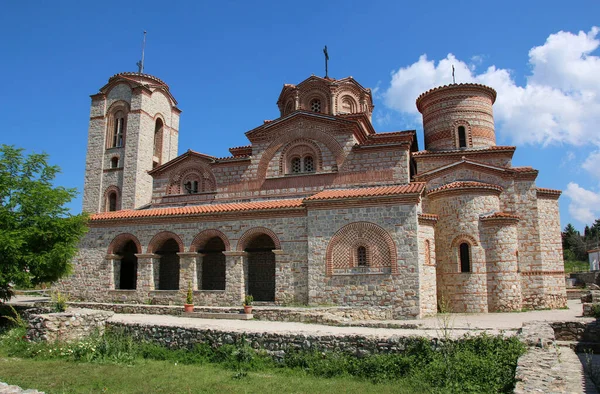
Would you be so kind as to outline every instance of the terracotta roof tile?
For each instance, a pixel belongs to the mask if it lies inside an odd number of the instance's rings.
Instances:
[[[440,155],[453,155],[460,154],[467,155],[473,153],[491,152],[504,151],[512,151],[516,150],[516,146],[488,146],[490,147],[481,148],[459,149],[452,150],[436,151],[432,151],[424,150],[413,153],[413,156]]]
[[[453,83],[455,84],[450,84],[436,87],[429,90],[421,94],[416,100],[416,104],[418,109],[420,110],[420,104],[423,98],[435,92],[446,90],[465,88],[471,88],[473,87],[487,89],[492,96],[492,104],[496,100],[497,92],[492,88],[488,86],[482,84],[472,83],[458,83],[460,84]]]
[[[545,188],[539,188],[538,186],[537,191],[539,192],[547,194],[561,195],[562,193],[562,191],[561,190]]]
[[[522,167],[510,167],[509,169],[515,172],[523,173],[532,172],[537,172],[539,171],[535,169],[532,167],[528,166],[524,166]]]
[[[442,191],[457,189],[466,189],[473,188],[475,189],[480,188],[493,189],[498,191],[502,191],[503,189],[501,186],[479,182],[469,181],[455,181],[433,189],[429,190],[428,194],[436,193]]]
[[[125,210],[95,214],[91,216],[91,221],[130,219],[136,218],[157,217],[183,216],[192,215],[204,215],[267,210],[298,208],[303,206],[301,199],[292,199],[288,200],[270,200],[242,203],[211,204],[180,207],[164,208],[158,208],[142,210]]]
[[[417,215],[420,219],[431,220],[435,220],[437,221],[439,217],[435,214],[421,213]]]
[[[480,219],[484,220],[489,219],[520,219],[520,216],[502,212],[493,212],[495,213],[480,216]]]
[[[325,200],[336,199],[354,198],[375,197],[390,196],[406,194],[420,194],[424,189],[426,183],[417,182],[406,185],[384,186],[379,187],[357,188],[348,189],[326,190],[318,193],[305,199],[305,201]]]

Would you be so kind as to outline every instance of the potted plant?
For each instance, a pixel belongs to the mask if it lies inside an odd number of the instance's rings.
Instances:
[[[252,295],[246,295],[245,297],[243,307],[244,305],[244,313],[247,314],[251,314],[252,312],[253,307],[252,306],[253,300],[254,300]]]
[[[193,312],[194,308],[193,299],[193,292],[192,287],[190,282],[188,282],[188,287],[186,299],[186,303],[184,305],[184,312]]]

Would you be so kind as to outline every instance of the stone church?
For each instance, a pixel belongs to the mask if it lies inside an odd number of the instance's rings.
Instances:
[[[143,303],[182,304],[189,285],[193,288],[195,305],[240,306],[247,293],[260,303],[279,305],[302,304],[391,309],[393,318],[416,318],[436,313],[441,303],[456,312],[488,312],[565,307],[566,297],[558,205],[560,191],[536,187],[537,169],[510,165],[516,147],[496,145],[493,109],[496,91],[480,84],[453,84],[426,91],[415,102],[423,118],[424,150],[419,150],[415,131],[376,132],[371,121],[373,107],[372,92],[351,77],[337,79],[312,76],[296,85],[284,84],[277,101],[280,116],[245,132],[249,145],[229,148],[231,156],[219,157],[190,150],[177,156],[180,112],[167,84],[154,76],[138,73],[122,73],[112,76],[97,94],[92,95],[83,202],[84,211],[91,213],[90,230],[81,243],[72,274],[59,285],[75,299]]]

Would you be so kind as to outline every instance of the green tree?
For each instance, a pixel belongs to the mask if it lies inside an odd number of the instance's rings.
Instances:
[[[76,190],[53,185],[53,181],[60,168],[48,164],[48,156],[44,154],[31,154],[24,157],[23,150],[12,146],[0,145],[0,300],[8,300],[12,295],[12,286],[27,287],[46,282],[53,282],[69,274],[71,269],[71,261],[77,250],[77,244],[87,230],[87,218],[86,214],[70,215],[66,206],[76,195]]]

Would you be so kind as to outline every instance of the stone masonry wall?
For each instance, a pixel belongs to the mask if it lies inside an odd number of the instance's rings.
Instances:
[[[456,192],[428,197],[428,213],[438,214],[439,219],[436,225],[436,246],[438,297],[438,302],[445,302],[452,312],[488,312],[487,289],[487,276],[485,251],[480,238],[479,215],[499,210],[499,201],[497,195],[479,190],[461,190]],[[467,273],[460,273],[459,245],[463,240],[470,245],[471,259],[471,270]]]
[[[308,275],[309,279],[308,300],[310,305],[327,304],[357,306],[392,306],[394,318],[420,317],[421,313],[419,301],[419,268],[417,238],[417,220],[416,205],[410,204],[402,205],[394,205],[353,207],[332,209],[309,209],[307,221],[308,233]],[[384,270],[361,267],[349,273],[328,275],[324,263],[329,243],[334,235],[346,225],[357,222],[373,223],[389,233],[395,245],[397,260],[392,262],[397,264],[397,275]]]
[[[113,316],[114,312],[110,311],[103,311],[87,309],[70,309],[65,312],[60,313],[38,314],[30,315],[28,319],[27,339],[31,341],[57,341],[55,340],[67,341],[80,339],[89,335],[96,331],[102,334],[105,328],[105,323],[109,318]]]
[[[418,223],[418,230],[419,268],[419,287],[421,316],[433,315],[437,313],[437,297],[436,274],[436,263],[435,244],[434,225],[430,224]]]

